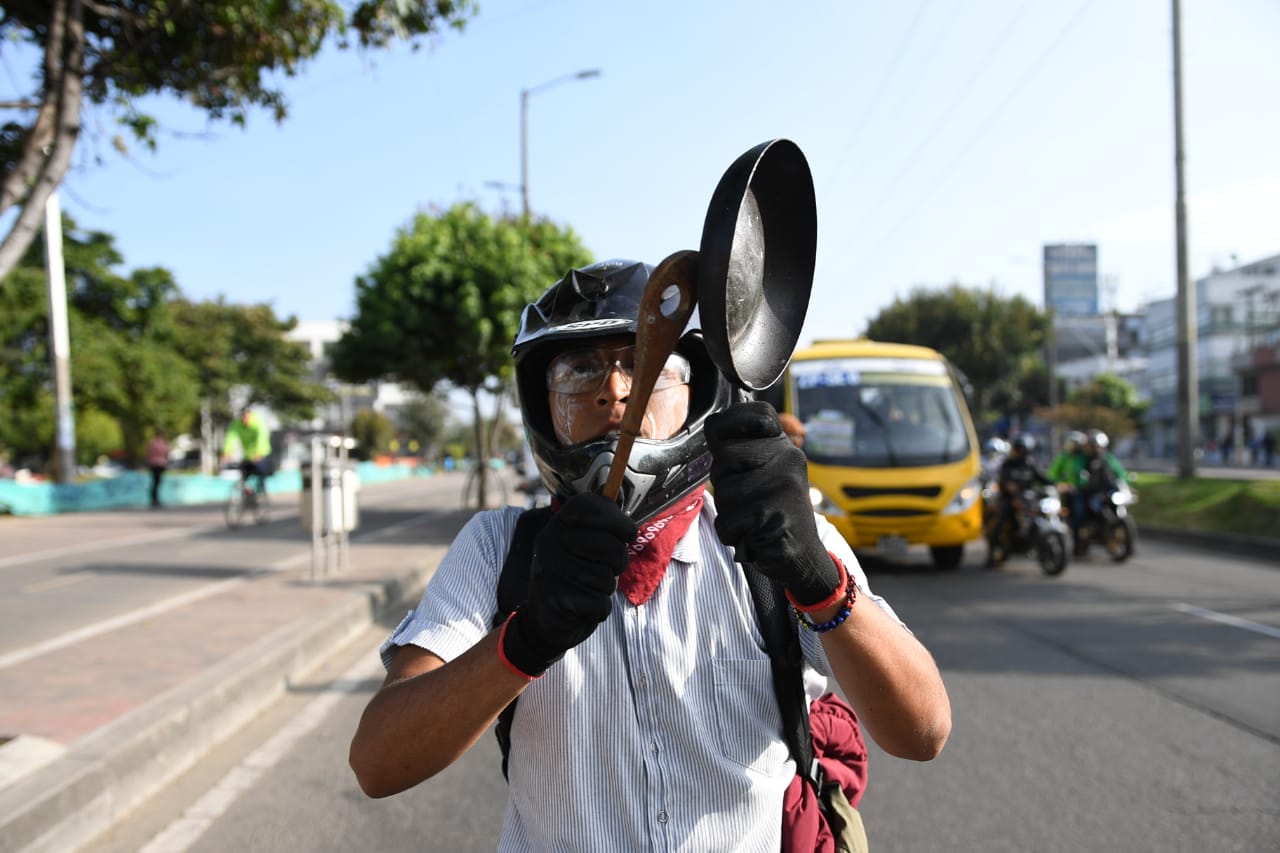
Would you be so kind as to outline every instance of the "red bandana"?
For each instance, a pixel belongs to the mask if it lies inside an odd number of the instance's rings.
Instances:
[[[633,605],[640,606],[649,599],[662,579],[677,544],[697,517],[703,503],[705,486],[700,486],[683,504],[675,504],[642,526],[635,540],[628,548],[630,556],[629,566],[619,578],[619,588]]]

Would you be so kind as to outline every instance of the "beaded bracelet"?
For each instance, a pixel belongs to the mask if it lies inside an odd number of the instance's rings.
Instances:
[[[831,620],[821,623],[814,623],[803,611],[793,606],[794,610],[801,625],[812,632],[820,634],[833,630],[841,625],[848,617],[857,598],[857,586],[854,578],[850,575],[847,582],[843,604],[840,610]]]

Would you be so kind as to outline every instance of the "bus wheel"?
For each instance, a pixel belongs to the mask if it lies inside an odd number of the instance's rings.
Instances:
[[[957,569],[961,565],[963,558],[963,545],[954,546],[934,546],[929,549],[934,564],[938,569],[949,570]]]

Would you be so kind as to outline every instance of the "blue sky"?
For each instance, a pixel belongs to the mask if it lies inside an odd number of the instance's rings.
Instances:
[[[278,312],[313,321],[351,316],[354,284],[416,210],[474,199],[493,212],[519,209],[519,92],[583,69],[600,69],[600,77],[541,90],[529,99],[529,187],[532,209],[574,228],[597,257],[637,257],[654,263],[675,250],[697,247],[708,200],[720,175],[738,154],[769,138],[790,137],[806,152],[817,186],[819,238],[815,289],[801,341],[860,333],[871,316],[916,286],[941,286],[955,280],[1042,302],[1040,254],[1044,242],[1096,241],[1106,304],[1126,310],[1175,293],[1171,14],[1169,0],[918,0],[795,4],[718,0],[618,4],[571,0],[481,0],[481,14],[462,35],[450,31],[426,49],[367,55],[328,51],[286,86],[292,116],[282,125],[255,113],[247,130],[204,123],[200,114],[170,100],[152,103],[166,129],[158,153],[115,154],[105,114],[89,114],[87,127],[106,134],[83,142],[60,201],[82,226],[115,234],[128,267],[169,267],[189,297],[270,302]],[[1280,4],[1273,0],[1183,0],[1184,114],[1191,273],[1280,252]],[[11,96],[20,70],[0,64],[0,99]]]

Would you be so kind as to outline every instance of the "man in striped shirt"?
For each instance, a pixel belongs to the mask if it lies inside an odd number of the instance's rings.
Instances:
[[[351,746],[351,767],[369,797],[391,796],[430,778],[464,754],[517,696],[509,757],[509,794],[499,850],[779,850],[784,792],[796,774],[785,740],[769,663],[738,557],[783,585],[809,631],[801,631],[810,700],[825,692],[832,674],[869,733],[890,754],[921,761],[936,757],[950,733],[951,715],[945,687],[930,654],[871,590],[847,543],[809,504],[805,456],[784,434],[767,403],[732,403],[733,391],[710,359],[695,318],[661,370],[627,468],[619,504],[598,495],[612,461],[630,389],[638,301],[652,268],[632,261],[607,261],[571,272],[526,309],[514,348],[518,393],[532,452],[558,508],[534,540],[527,599],[498,630],[491,629],[499,577],[521,508],[479,512],[460,532],[417,605],[394,631],[381,652],[389,675],[364,712]]]

